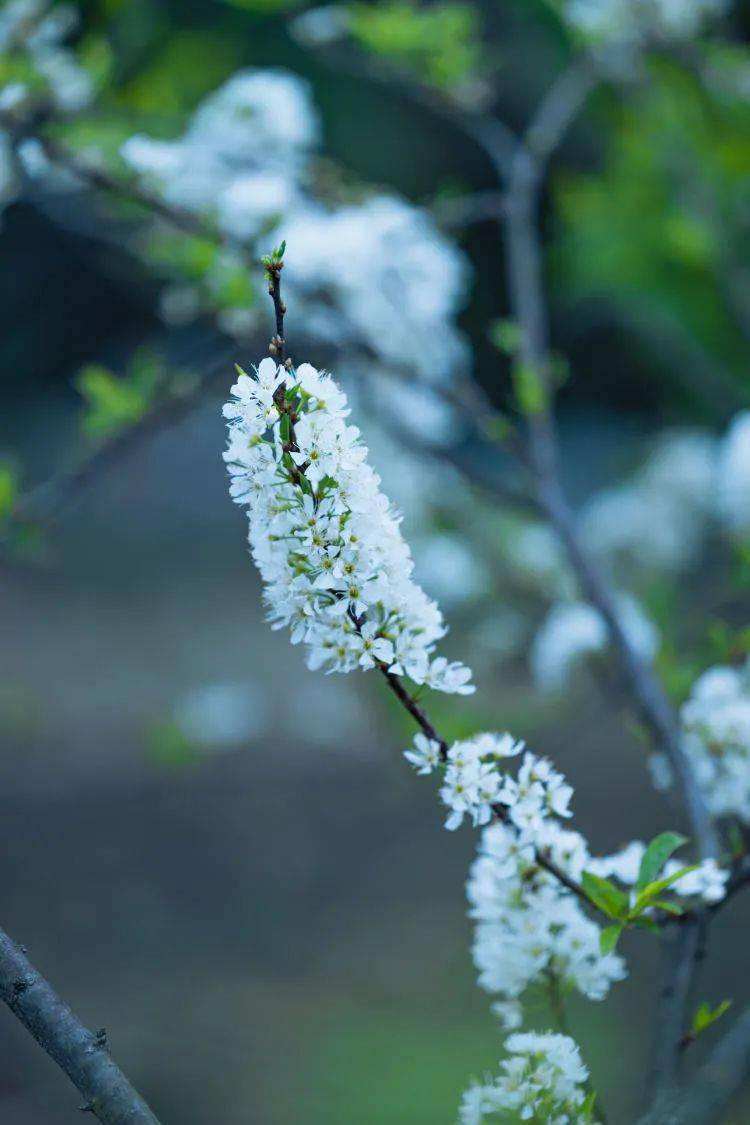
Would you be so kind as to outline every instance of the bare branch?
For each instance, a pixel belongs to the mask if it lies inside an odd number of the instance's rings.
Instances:
[[[50,985],[32,965],[23,950],[0,928],[0,997],[45,1051],[65,1073],[84,1098],[84,1108],[107,1125],[159,1125],[158,1120],[109,1055],[105,1032],[93,1033],[86,1028],[56,994]]]
[[[218,377],[224,378],[236,351],[232,349],[222,352],[206,368],[194,387],[184,394],[173,393],[159,402],[140,419],[95,447],[92,451],[21,495],[15,505],[11,520],[17,523],[51,523],[63,512],[64,508],[76,495],[96,478],[127,455],[145,439],[158,433],[174,424],[196,407],[207,390]]]

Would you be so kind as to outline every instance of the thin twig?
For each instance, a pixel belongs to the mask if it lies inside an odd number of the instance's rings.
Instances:
[[[0,998],[74,1084],[84,1099],[83,1108],[108,1125],[160,1125],[156,1117],[110,1056],[105,1032],[91,1033],[55,993],[51,986],[29,961],[24,951],[0,928]]]
[[[173,425],[195,408],[207,390],[219,376],[223,378],[236,353],[236,349],[224,351],[212,361],[194,387],[184,394],[173,393],[159,402],[136,422],[110,437],[72,464],[21,494],[14,507],[11,520],[19,524],[51,524],[61,515],[65,507],[82,490],[129,453],[142,441]]]

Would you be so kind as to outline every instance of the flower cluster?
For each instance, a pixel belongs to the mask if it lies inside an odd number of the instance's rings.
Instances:
[[[379,487],[379,479],[367,462],[367,450],[356,427],[347,424],[347,399],[335,382],[306,363],[291,371],[266,358],[252,377],[242,372],[223,411],[229,422],[229,447],[224,455],[232,479],[230,490],[236,502],[247,506],[251,551],[265,584],[265,597],[273,627],[290,627],[292,642],[307,644],[309,666],[335,672],[381,667],[434,690],[462,694],[473,692],[470,669],[434,654],[436,642],[447,632],[438,606],[412,581],[413,562],[399,527],[399,519]]]
[[[706,22],[721,15],[728,9],[729,0],[564,0],[563,7],[564,18],[578,33],[595,42],[632,42],[654,37],[668,40],[689,38],[698,34]]]
[[[469,352],[453,321],[466,289],[467,269],[463,255],[441,233],[425,213],[393,195],[377,194],[356,203],[337,204],[317,191],[312,160],[321,129],[307,83],[289,72],[274,69],[240,71],[200,104],[181,138],[168,142],[137,134],[126,142],[121,152],[126,162],[171,204],[208,218],[228,240],[230,248],[214,260],[201,282],[184,282],[165,291],[164,313],[173,319],[190,318],[206,305],[221,309],[221,327],[242,340],[257,328],[258,310],[239,287],[236,301],[228,300],[227,278],[241,261],[231,251],[232,242],[250,245],[261,235],[270,241],[285,238],[295,249],[295,271],[287,287],[309,339],[350,347],[385,363],[409,366],[428,382],[443,380],[468,367]]]
[[[560,1034],[517,1033],[508,1037],[505,1045],[509,1055],[502,1063],[497,1078],[482,1084],[475,1084],[465,1092],[459,1114],[460,1125],[480,1125],[488,1117],[496,1115],[504,1120],[547,1122],[551,1125],[571,1125],[594,1121],[592,1100],[587,1094],[588,1070],[581,1059],[579,1048],[570,1037]]]
[[[588,917],[577,896],[539,863],[538,856],[541,851],[575,882],[589,864],[589,848],[580,833],[563,828],[556,820],[537,811],[529,825],[519,829],[517,820],[526,821],[525,813],[509,822],[497,822],[484,829],[467,885],[470,913],[476,922],[473,955],[481,987],[506,1002],[496,1012],[506,1027],[520,1021],[522,993],[542,974],[551,972],[564,987],[574,989],[593,1000],[604,999],[612,983],[626,976],[623,959],[614,953],[601,954],[599,925]]]
[[[708,670],[694,684],[691,694],[681,711],[685,750],[690,760],[710,811],[714,816],[735,816],[750,825],[750,659],[741,667],[718,666]]]

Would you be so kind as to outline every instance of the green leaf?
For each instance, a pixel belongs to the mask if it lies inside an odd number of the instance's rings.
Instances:
[[[89,364],[80,371],[75,380],[77,388],[87,403],[82,419],[82,427],[87,436],[96,440],[103,439],[138,420],[144,413],[146,403],[140,389],[101,365]]]
[[[679,869],[670,875],[648,884],[639,894],[631,911],[631,917],[635,917],[638,913],[654,904],[654,900],[668,887],[672,885],[684,876],[698,869],[700,865],[694,864]]]
[[[582,1121],[587,1124],[593,1122],[593,1118],[595,1103],[597,1096],[597,1092],[592,1090],[588,1094],[580,1109]]]
[[[643,889],[654,880],[672,854],[679,848],[688,842],[687,838],[678,833],[667,831],[654,838],[646,849],[641,861],[636,887],[637,892]]]
[[[457,88],[480,69],[481,55],[481,38],[477,11],[470,5],[446,2],[418,5],[407,0],[382,0],[376,4],[355,3],[347,8],[350,32],[361,46],[409,71],[421,80],[443,89]]]
[[[287,413],[283,413],[280,418],[280,437],[282,442],[285,443],[289,441],[291,428],[289,415]]]
[[[718,1004],[713,1010],[708,1003],[704,1001],[698,1007],[693,1017],[690,1033],[694,1039],[724,1015],[732,1005],[732,1000],[726,999]]]
[[[18,495],[18,480],[15,471],[7,464],[0,464],[0,523],[7,519],[11,514]]]
[[[508,319],[501,319],[493,322],[490,327],[488,336],[491,342],[498,350],[507,355],[515,355],[521,346],[523,335],[522,330],[516,322]]]
[[[624,928],[623,924],[614,924],[603,929],[600,933],[599,941],[601,954],[604,956],[614,951]]]
[[[608,916],[616,920],[625,920],[628,914],[629,902],[628,897],[606,878],[584,871],[582,877],[582,886],[587,896],[594,905]]]
[[[513,379],[516,401],[519,409],[526,417],[537,414],[544,410],[547,400],[547,392],[540,374],[536,369],[525,364],[517,363],[513,369]]]
[[[674,916],[681,916],[684,912],[683,908],[671,901],[662,899],[654,899],[650,904],[653,908],[662,910]]]

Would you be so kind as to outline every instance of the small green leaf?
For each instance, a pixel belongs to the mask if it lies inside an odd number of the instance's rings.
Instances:
[[[662,910],[674,916],[681,916],[684,912],[683,908],[671,901],[662,899],[654,899],[650,904],[653,908]]]
[[[639,894],[633,907],[631,915],[638,913],[647,907],[653,905],[653,901],[659,896],[661,892],[678,881],[686,875],[698,869],[699,865],[695,864],[681,868],[670,875],[648,884]]]
[[[547,402],[547,392],[540,374],[535,368],[525,364],[517,363],[513,369],[513,378],[516,400],[519,410],[526,416],[534,415],[543,411]]]
[[[724,1015],[732,1005],[732,1000],[725,999],[712,1010],[708,1003],[704,1001],[698,1007],[693,1017],[690,1034],[694,1039]]]
[[[582,877],[582,885],[585,892],[590,901],[608,916],[616,920],[625,920],[628,914],[629,902],[627,895],[618,889],[615,885],[605,878],[584,871]]]
[[[493,322],[490,327],[488,335],[491,342],[498,350],[507,355],[515,355],[520,348],[523,337],[522,329],[516,322],[508,319],[501,319]]]
[[[285,443],[289,441],[291,428],[289,415],[287,413],[283,413],[280,418],[280,425],[279,429],[281,441]]]
[[[0,524],[11,515],[18,493],[18,482],[16,474],[9,464],[0,464]]]
[[[604,956],[614,951],[624,928],[622,924],[614,924],[603,929],[600,933],[599,941],[601,954]]]
[[[643,889],[654,880],[672,854],[679,848],[688,842],[687,838],[678,833],[668,831],[661,834],[652,840],[646,849],[641,861],[636,887],[637,892]]]
[[[594,1107],[597,1096],[596,1091],[591,1090],[588,1094],[580,1109],[582,1121],[587,1124],[593,1122]]]

